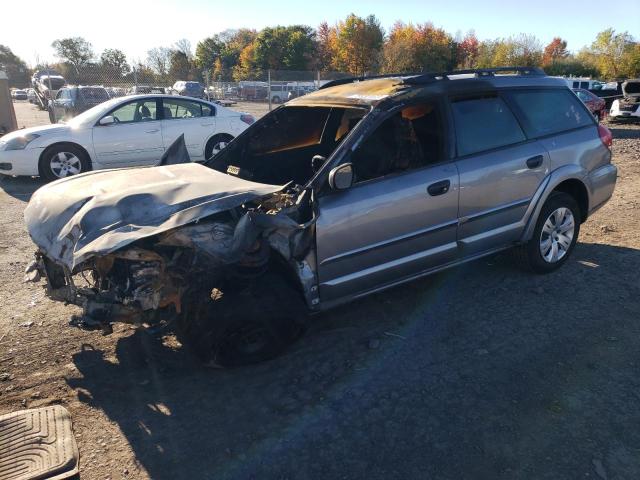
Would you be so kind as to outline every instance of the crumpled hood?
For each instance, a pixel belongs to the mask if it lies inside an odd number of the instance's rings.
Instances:
[[[252,182],[224,174],[195,163],[155,167],[96,171],[56,181],[42,187],[35,192],[25,210],[25,219],[30,236],[36,245],[50,258],[72,269],[92,256],[108,254],[133,242],[198,220],[211,215],[276,192],[283,187]]]

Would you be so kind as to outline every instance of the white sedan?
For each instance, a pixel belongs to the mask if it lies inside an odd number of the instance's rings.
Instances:
[[[40,176],[50,180],[66,177],[90,170],[156,164],[164,152],[180,135],[184,134],[186,146],[192,161],[206,161],[254,122],[254,117],[203,100],[165,95],[139,95],[112,99],[88,110],[66,123],[18,130],[0,137],[0,174],[19,176]]]

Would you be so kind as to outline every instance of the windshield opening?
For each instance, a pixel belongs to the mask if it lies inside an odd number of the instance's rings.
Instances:
[[[282,108],[257,123],[244,135],[209,161],[208,165],[216,170],[256,182],[279,185],[283,185],[292,181],[300,186],[307,183],[353,128],[357,125],[367,112],[365,108],[292,106]]]

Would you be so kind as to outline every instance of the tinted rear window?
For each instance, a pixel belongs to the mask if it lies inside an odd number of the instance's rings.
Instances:
[[[83,100],[91,102],[102,102],[108,100],[109,96],[105,88],[81,88],[80,91],[80,95]]]
[[[468,99],[453,101],[452,105],[457,141],[457,151],[459,156],[467,155],[520,142],[526,139],[514,115],[501,98],[497,97]]]
[[[537,91],[524,91],[510,92],[509,94],[522,113],[525,131],[529,137],[543,136],[593,124],[593,118],[581,103],[577,97],[567,90],[539,90]]]

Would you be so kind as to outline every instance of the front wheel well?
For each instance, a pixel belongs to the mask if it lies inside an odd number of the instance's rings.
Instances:
[[[575,179],[570,179],[562,182],[555,187],[553,191],[562,192],[566,193],[572,196],[578,205],[580,210],[581,222],[583,222],[587,219],[589,210],[589,197],[587,189],[582,181]]]
[[[39,158],[39,162],[41,162],[46,154],[53,148],[60,146],[72,146],[77,148],[81,150],[85,154],[90,166],[92,166],[92,162],[91,157],[87,150],[79,144],[74,142],[56,142],[46,147],[41,154]]]

